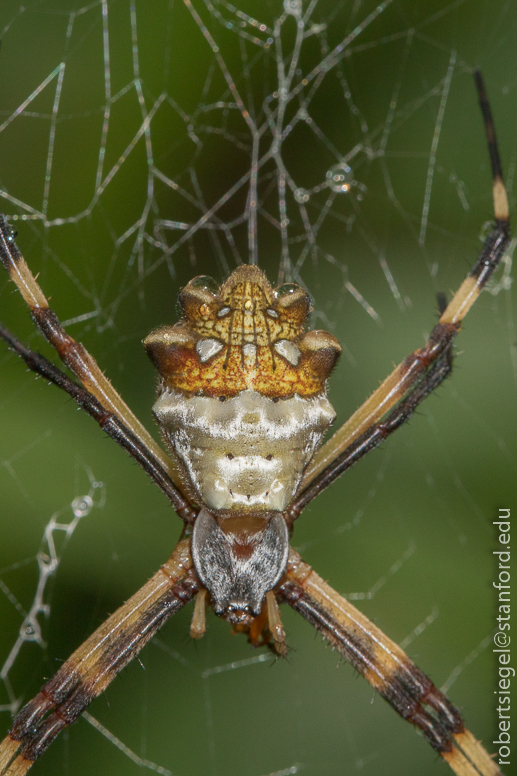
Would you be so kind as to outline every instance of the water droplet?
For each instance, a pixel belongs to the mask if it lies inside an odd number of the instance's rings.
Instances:
[[[84,496],[78,497],[72,502],[72,509],[75,517],[83,517],[87,515],[91,510],[93,506],[93,499],[88,495]]]
[[[495,221],[486,221],[482,226],[479,235],[479,240],[484,243],[486,239],[496,227]]]
[[[326,174],[327,184],[332,191],[339,193],[347,193],[354,183],[353,174],[352,170],[347,163],[342,162],[331,167]]]
[[[294,192],[294,197],[296,201],[301,204],[305,203],[310,200],[310,195],[305,188],[299,187]]]
[[[285,13],[295,16],[300,16],[302,8],[302,4],[301,0],[284,0],[284,5],[283,3]]]
[[[216,295],[218,291],[219,285],[211,276],[201,276],[196,277],[190,281],[189,285],[194,288],[206,290],[214,295]]]
[[[290,294],[292,294],[300,290],[300,286],[296,284],[290,283],[286,283],[279,286],[276,290],[276,296],[281,297]]]

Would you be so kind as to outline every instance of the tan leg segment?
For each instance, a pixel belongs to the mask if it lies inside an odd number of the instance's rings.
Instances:
[[[98,695],[102,693],[115,677],[138,653],[168,618],[194,597],[197,591],[197,579],[193,572],[189,539],[179,543],[170,559],[151,579],[84,642],[41,689],[40,693],[19,712],[8,735],[0,745],[0,776],[22,776],[45,750],[63,728],[71,724]],[[22,747],[20,754],[15,758],[18,747]]]
[[[494,228],[485,241],[483,249],[476,263],[445,310],[424,348],[417,350],[397,367],[380,386],[318,452],[305,474],[300,489],[300,493],[363,433],[382,418],[397,402],[403,398],[450,343],[458,331],[465,316],[499,264],[510,242],[510,234],[508,200],[502,176],[493,120],[480,73],[475,71],[474,75],[484,122],[492,170],[494,211],[496,221]]]
[[[322,633],[325,637],[390,704],[400,715],[420,729],[430,744],[459,776],[502,776],[499,768],[486,751],[465,728],[460,714],[450,702],[412,662],[403,651],[357,609],[322,580],[295,552],[291,549],[287,570],[288,581],[279,589],[279,597],[288,603]]]
[[[202,589],[197,593],[194,611],[190,628],[190,636],[194,639],[198,639],[202,637],[206,631],[206,601],[207,589]]]
[[[283,627],[279,608],[274,591],[269,591],[266,595],[267,610],[268,618],[268,626],[273,638],[275,644],[275,648],[278,655],[283,656],[287,655],[287,648],[285,642],[285,633]]]
[[[425,347],[416,351],[396,368],[381,385],[334,435],[321,447],[304,475],[300,488],[300,493],[306,488],[342,453],[359,437],[378,421],[406,395],[428,368],[445,349],[445,342],[450,342],[459,329],[459,325],[450,324],[442,326],[438,324],[433,333],[439,334],[429,341]]]
[[[130,430],[154,455],[168,472],[175,485],[181,490],[181,482],[174,463],[155,441],[118,394],[95,361],[82,345],[69,336],[60,324],[57,317],[49,307],[48,301],[16,245],[10,229],[3,216],[0,216],[0,259],[20,291],[32,314],[33,319],[48,341],[57,351],[62,361],[76,376],[90,393],[110,412],[116,415]]]
[[[428,342],[423,348],[415,351],[399,365],[395,369],[363,404],[317,453],[305,474],[300,487],[300,493],[359,437],[382,418],[386,413],[405,397],[427,370],[445,350],[459,331],[463,319],[496,267],[490,256],[486,261],[478,261],[472,272],[464,281],[441,317]],[[498,251],[497,262],[501,259],[509,242],[509,232],[503,232],[494,250]]]

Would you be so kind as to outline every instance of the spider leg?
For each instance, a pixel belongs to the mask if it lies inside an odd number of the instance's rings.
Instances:
[[[0,259],[30,309],[33,321],[48,341],[55,349],[63,362],[107,411],[118,417],[142,445],[150,450],[152,454],[161,464],[177,487],[182,487],[178,472],[173,462],[157,443],[128,407],[103,373],[93,357],[87,352],[83,345],[72,338],[61,325],[56,315],[50,308],[47,299],[28,266],[15,242],[14,235],[4,216],[0,214]]]
[[[207,590],[203,588],[199,590],[196,596],[194,611],[189,632],[190,637],[194,639],[199,639],[206,633],[206,606]]]
[[[474,266],[442,314],[424,347],[415,351],[400,364],[395,369],[353,415],[319,450],[305,474],[301,486],[301,493],[325,473],[337,457],[346,459],[353,452],[352,446],[377,425],[383,416],[412,390],[420,381],[428,379],[426,374],[435,362],[449,353],[454,338],[459,331],[463,319],[500,263],[510,243],[510,230],[507,194],[503,181],[493,122],[481,75],[477,70],[474,75],[484,121],[492,169],[495,224],[493,229],[486,239],[482,250]],[[353,462],[375,446],[361,445],[361,455],[355,455]],[[442,381],[438,379],[434,388]],[[411,416],[408,412],[406,420]]]
[[[420,729],[430,744],[459,776],[501,776],[501,771],[483,747],[465,727],[459,712],[397,645],[350,603],[335,591],[305,563],[295,551],[291,549],[287,569],[287,579],[276,592],[280,601],[287,603],[313,625],[402,717]]]
[[[161,460],[156,458],[153,453],[123,422],[119,416],[106,410],[102,404],[88,391],[75,383],[53,364],[40,354],[27,348],[10,332],[0,322],[0,335],[14,352],[21,357],[30,369],[62,389],[72,397],[77,404],[96,420],[103,430],[122,447],[144,470],[165,494],[180,517],[187,523],[193,522],[197,513],[172,481]]]
[[[451,342],[447,348],[434,363],[423,379],[418,382],[416,386],[383,420],[373,424],[362,434],[358,437],[339,455],[297,495],[284,514],[291,524],[299,516],[308,503],[345,471],[353,465],[362,457],[375,448],[402,425],[409,420],[418,406],[429,394],[433,392],[450,373],[452,369]]]
[[[139,652],[170,616],[174,614],[194,597],[198,590],[198,581],[194,571],[190,553],[190,540],[183,540],[178,544],[171,557],[145,585],[101,625],[71,656],[42,688],[39,694],[22,708],[16,717],[8,735],[0,745],[0,776],[21,776],[27,772],[34,762],[46,749],[62,729],[74,722],[95,697],[104,691],[115,677]],[[21,746],[21,752],[15,756]]]

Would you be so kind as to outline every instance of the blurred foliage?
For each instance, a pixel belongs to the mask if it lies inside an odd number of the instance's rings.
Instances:
[[[217,106],[217,98],[231,102],[213,55],[188,9],[181,2],[107,2],[112,104],[107,142],[101,141],[106,107],[101,2],[83,7],[68,0],[3,1],[0,16],[0,124],[0,182],[8,215],[47,212],[48,227],[38,218],[16,221],[19,245],[67,329],[91,351],[135,412],[150,427],[155,376],[139,342],[153,326],[175,320],[177,291],[196,273],[221,277],[247,254],[246,225],[234,229],[235,248],[202,229],[173,253],[124,233],[138,224],[147,202],[149,165],[145,133],[130,147],[142,123],[141,99],[148,109],[165,95],[150,124],[154,167],[209,209],[249,167],[250,138],[239,112]],[[517,14],[514,4],[401,0],[393,3],[353,41],[337,75],[326,76],[309,107],[314,126],[298,122],[283,146],[283,160],[298,186],[308,189],[322,182],[337,158],[368,138],[374,150],[388,134],[383,157],[360,153],[350,163],[358,186],[325,209],[328,190],[307,205],[313,225],[322,213],[319,248],[297,265],[304,243],[290,243],[295,279],[306,284],[314,298],[313,326],[332,329],[345,348],[329,391],[342,422],[400,359],[421,345],[436,320],[436,292],[456,290],[478,252],[481,227],[491,216],[490,174],[482,124],[470,71],[478,65],[484,72],[511,191],[516,157],[515,45]],[[399,643],[428,621],[406,650],[439,687],[458,671],[449,693],[477,737],[492,741],[494,665],[490,648],[478,649],[492,632],[495,605],[492,518],[515,497],[515,308],[510,291],[480,298],[458,340],[455,375],[404,430],[323,494],[296,525],[293,543],[324,578],[345,594],[365,592],[360,608]],[[297,767],[306,774],[446,772],[429,746],[360,680],[291,611],[283,613],[291,652],[288,660],[211,672],[258,655],[212,616],[206,637],[197,644],[188,639],[189,610],[176,617],[90,709],[92,715],[131,750],[175,774],[261,776]],[[41,619],[48,648],[26,644],[10,676],[16,697],[27,701],[67,655],[167,558],[180,532],[180,523],[143,473],[59,392],[34,379],[5,348],[0,353],[0,467],[1,509],[0,581],[28,608],[38,579],[35,558],[45,526],[57,510],[69,521],[71,500],[89,491],[88,471],[104,483],[105,505],[80,522],[46,598],[51,605],[49,620]],[[275,89],[278,57],[273,45],[266,51],[236,35],[240,18],[218,2],[215,7],[234,28],[210,17],[206,5],[195,3],[250,110]],[[34,773],[135,773],[142,768],[82,720],[50,748]],[[307,40],[300,66],[306,71],[321,60],[324,37],[330,51],[375,8],[375,3],[327,2],[318,3],[314,18],[327,24]],[[263,170],[265,197],[258,230],[259,263],[275,281],[280,267],[279,196],[271,165]],[[203,212],[177,190],[155,179],[155,200],[144,227],[153,235],[153,218],[193,223]],[[0,317],[23,341],[53,357],[32,325],[18,293],[4,277],[0,283]],[[21,615],[0,590],[0,665],[16,640]],[[271,25],[283,6],[280,1],[240,3],[244,12]],[[424,245],[421,228],[431,148],[438,141]],[[226,222],[242,212],[247,192],[246,186],[217,213]],[[105,172],[117,170],[98,198],[93,197],[101,149]],[[43,90],[40,84],[64,62],[57,122],[52,122],[59,71]],[[291,233],[302,233],[302,219],[287,192]],[[455,62],[442,122],[438,122],[444,80]],[[292,18],[284,27],[284,52],[295,39]],[[377,314],[374,320],[350,291],[355,288]],[[49,135],[54,125],[56,146],[49,165]],[[397,299],[387,282],[386,265],[401,295]],[[14,120],[8,121],[34,90],[39,91]],[[130,9],[135,13],[137,36],[132,40]],[[166,234],[169,246],[186,230]],[[142,80],[135,87],[135,62]]]

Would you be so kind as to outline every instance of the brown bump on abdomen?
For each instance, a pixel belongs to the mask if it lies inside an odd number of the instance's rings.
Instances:
[[[323,383],[330,375],[341,353],[341,347],[337,339],[328,332],[320,330],[317,330],[306,333],[299,343],[299,347],[302,354],[302,365]]]
[[[177,372],[184,373],[187,361],[195,356],[194,349],[197,339],[185,324],[180,322],[173,326],[162,326],[151,332],[143,341],[146,351],[155,367],[164,379]]]

